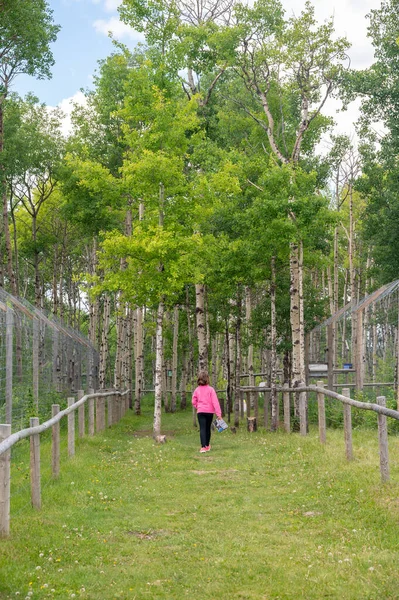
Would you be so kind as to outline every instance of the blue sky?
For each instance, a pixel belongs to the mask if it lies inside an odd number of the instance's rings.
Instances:
[[[36,94],[40,101],[50,106],[60,105],[65,112],[70,112],[70,99],[81,101],[82,95],[78,93],[81,88],[90,88],[92,84],[92,76],[96,69],[98,60],[103,59],[113,51],[112,43],[107,34],[111,30],[116,38],[132,48],[142,37],[119,21],[117,8],[121,0],[47,0],[54,13],[54,21],[62,27],[57,40],[52,47],[55,60],[52,79],[48,81],[38,81],[30,77],[20,76],[15,80],[14,89],[23,96],[30,91]],[[373,50],[370,41],[367,37],[367,23],[366,15],[371,9],[380,7],[380,0],[313,0],[317,17],[321,21],[333,15],[337,34],[347,36],[353,45],[350,54],[353,68],[364,68],[372,62]],[[330,99],[325,111],[335,118],[341,131],[353,130],[353,123],[357,117],[355,105],[345,113],[337,113],[338,103]],[[287,14],[299,13],[304,4],[304,0],[282,0]]]
[[[19,76],[15,81],[14,90],[23,95],[30,91],[34,92],[41,101],[49,105],[56,106],[65,99],[74,96],[80,88],[91,87],[92,76],[97,67],[97,61],[106,57],[113,51],[112,43],[108,36],[108,31],[112,29],[116,37],[129,46],[133,46],[140,36],[119,22],[117,12],[118,0],[49,0],[48,4],[53,11],[54,22],[62,26],[57,39],[52,47],[55,63],[52,69],[53,77],[48,81],[39,81],[27,76]]]

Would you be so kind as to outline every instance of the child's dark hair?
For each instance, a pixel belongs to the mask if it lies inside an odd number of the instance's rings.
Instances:
[[[209,385],[209,381],[210,382],[208,373],[205,371],[200,371],[198,375],[197,382],[199,386],[208,385]]]

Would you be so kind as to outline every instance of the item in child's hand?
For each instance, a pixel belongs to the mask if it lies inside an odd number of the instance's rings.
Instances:
[[[214,424],[218,432],[222,432],[226,430],[228,428],[228,424],[222,419],[221,418],[217,418],[216,420],[215,418]]]

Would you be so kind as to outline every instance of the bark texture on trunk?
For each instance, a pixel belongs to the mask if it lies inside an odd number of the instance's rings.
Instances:
[[[177,377],[178,355],[178,347],[179,325],[179,307],[175,305],[173,313],[173,337],[172,360],[172,368],[171,391],[171,411],[172,413],[176,411],[177,401]]]
[[[155,372],[155,397],[154,410],[153,433],[154,437],[159,436],[161,432],[161,413],[162,401],[163,359],[163,325],[164,303],[161,301],[158,306],[156,325],[156,349]]]
[[[277,347],[276,310],[276,281],[275,258],[273,256],[271,263],[271,285],[270,289],[271,307],[271,392],[270,396],[271,400],[271,430],[276,431],[278,427],[278,396],[276,388],[277,370]]]
[[[252,314],[252,292],[251,288],[247,287],[246,290],[246,316],[247,336],[250,341],[251,339],[251,333],[250,329]],[[252,343],[249,343],[248,346],[247,363],[247,367],[249,376],[249,386],[253,387],[255,386],[254,367],[253,361],[254,353],[254,348]],[[250,405],[252,409],[254,406],[254,394],[255,393],[251,392],[250,397]]]
[[[108,362],[109,350],[109,336],[110,322],[111,304],[111,300],[108,294],[105,294],[103,302],[103,315],[102,332],[100,352],[99,379],[99,383],[100,389],[106,389],[106,371]]]
[[[304,356],[303,311],[301,299],[301,286],[302,288],[300,269],[300,253],[298,244],[291,243],[290,262],[290,311],[292,335],[292,387],[299,387],[304,380]],[[299,417],[299,408],[296,401],[295,406],[295,415]]]
[[[141,401],[143,393],[143,353],[144,349],[143,330],[143,309],[138,306],[134,312],[135,314],[134,320],[135,328],[134,342],[135,354],[135,412],[137,415],[141,414]]]
[[[199,371],[203,370],[207,371],[208,367],[208,355],[206,335],[205,308],[205,288],[203,284],[196,284],[195,288],[196,294],[196,317],[197,333],[199,357],[198,356],[199,366]]]

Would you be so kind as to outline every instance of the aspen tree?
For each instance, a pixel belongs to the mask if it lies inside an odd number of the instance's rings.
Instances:
[[[292,179],[301,156],[301,149],[310,126],[319,120],[323,106],[335,88],[342,73],[348,44],[345,39],[332,40],[333,19],[317,27],[313,8],[308,1],[301,15],[284,22],[282,6],[277,0],[262,0],[249,7],[240,4],[236,6],[237,32],[239,39],[238,68],[247,87],[259,104],[263,112],[262,116],[244,104],[240,106],[265,132],[271,152],[281,164],[292,165]],[[291,283],[290,287],[292,343],[292,386],[300,385],[305,381],[303,302],[301,295],[302,267],[300,257],[300,231],[290,245],[290,263]],[[274,96],[284,98],[288,91],[296,95],[300,103],[300,109],[294,135],[284,131],[284,106],[280,99],[279,115],[274,109]],[[294,224],[296,219],[293,197],[293,207],[289,212]],[[279,135],[279,126],[283,133]]]
[[[30,0],[16,3],[12,0],[3,0],[0,5],[1,38],[0,45],[0,186],[2,201],[2,227],[5,243],[7,266],[7,272],[11,287],[12,293],[16,294],[16,284],[9,227],[8,200],[6,189],[6,166],[4,160],[4,116],[6,109],[6,101],[11,87],[16,77],[20,74],[25,74],[35,76],[39,78],[51,78],[50,68],[55,63],[50,48],[50,44],[55,41],[60,27],[54,24],[52,17],[53,13],[45,0]]]

